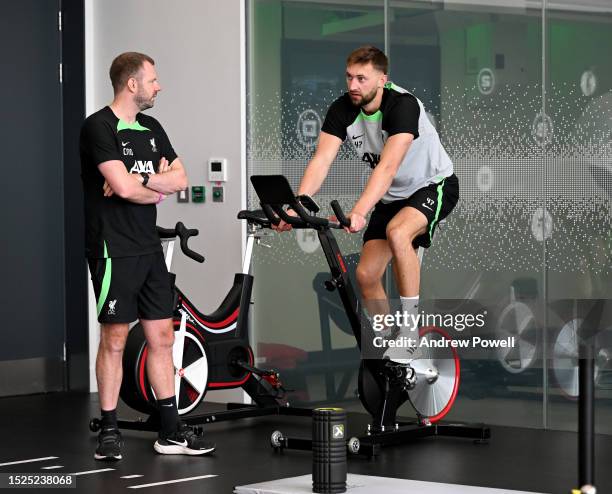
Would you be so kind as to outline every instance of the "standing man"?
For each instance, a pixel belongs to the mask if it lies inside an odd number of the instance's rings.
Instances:
[[[81,129],[80,150],[85,199],[86,235],[86,252],[97,302],[98,320],[101,324],[100,342],[96,362],[96,372],[101,408],[102,426],[95,455],[98,460],[121,460],[122,438],[117,426],[116,410],[122,377],[122,357],[130,323],[140,318],[148,345],[147,373],[158,401],[161,429],[154,448],[158,453],[200,455],[212,452],[214,448],[179,420],[174,387],[172,301],[171,285],[156,227],[156,206],[168,196],[187,187],[186,173],[165,132],[157,120],[140,112],[152,107],[160,87],[152,58],[141,53],[127,52],[115,58],[110,68],[110,77],[114,91],[113,102],[87,118]]]
[[[422,102],[410,93],[387,80],[388,59],[383,52],[372,46],[364,46],[353,51],[347,58],[346,77],[348,92],[333,102],[328,111],[321,131],[317,148],[305,171],[299,187],[299,194],[314,195],[320,188],[325,179],[342,143],[348,139],[359,157],[373,170],[364,190],[349,214],[350,232],[358,232],[366,226],[366,215],[374,209],[363,238],[364,244],[356,274],[361,293],[370,315],[388,313],[388,302],[382,283],[382,277],[389,262],[393,260],[393,268],[403,312],[416,316],[418,312],[420,271],[417,248],[430,246],[437,224],[453,210],[459,198],[458,180],[453,171],[453,165],[427,116]],[[409,350],[389,349],[386,356],[401,364],[409,363]],[[399,337],[414,337],[415,327],[400,327]],[[276,228],[282,231],[290,229],[290,225],[283,222]]]

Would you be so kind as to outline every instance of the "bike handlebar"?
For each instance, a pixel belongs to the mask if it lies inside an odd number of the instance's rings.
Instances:
[[[189,229],[181,222],[177,222],[174,229],[167,229],[157,226],[157,232],[160,238],[174,238],[178,237],[180,241],[180,246],[183,253],[188,257],[200,263],[204,262],[205,258],[200,254],[192,250],[188,246],[188,241],[190,237],[199,235],[198,229]]]
[[[350,221],[346,216],[340,205],[337,200],[332,200],[331,203],[332,210],[333,210],[340,224],[344,227],[350,227]]]
[[[164,239],[169,238],[175,238],[177,235],[175,231],[175,229],[169,229],[163,228],[159,226],[155,226],[159,237]]]
[[[331,206],[339,222],[330,221],[326,218],[315,216],[309,213],[300,202],[298,198],[288,206],[296,212],[298,216],[289,215],[283,208],[278,205],[273,205],[262,203],[261,205],[264,212],[272,224],[278,225],[281,219],[295,228],[315,228],[313,229],[328,228],[339,229],[350,226],[350,222],[336,199],[331,202]]]

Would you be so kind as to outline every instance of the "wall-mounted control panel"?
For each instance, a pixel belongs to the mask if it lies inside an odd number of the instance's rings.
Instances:
[[[227,182],[227,159],[223,158],[210,158],[208,162],[208,178],[210,182]]]

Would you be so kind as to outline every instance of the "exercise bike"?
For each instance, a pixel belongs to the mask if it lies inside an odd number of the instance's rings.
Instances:
[[[334,222],[316,215],[320,208],[310,196],[296,197],[285,177],[280,175],[251,176],[251,181],[263,210],[271,224],[278,224],[281,219],[295,228],[308,228],[316,231],[331,272],[331,278],[324,283],[329,291],[338,291],[359,348],[362,352],[358,378],[358,394],[361,402],[371,418],[366,435],[350,438],[347,443],[348,452],[376,456],[382,446],[396,444],[427,436],[453,436],[473,439],[477,442],[486,442],[490,437],[490,429],[482,424],[445,424],[439,422],[450,410],[457,395],[460,378],[460,362],[455,348],[449,345],[442,349],[436,349],[436,355],[423,354],[408,365],[401,365],[387,359],[379,358],[363,358],[362,335],[370,340],[375,335],[369,319],[362,314],[362,306],[348,275],[343,257],[331,229],[340,229],[350,224],[337,201],[332,201],[331,206],[339,222]],[[311,440],[285,437],[281,432],[275,431],[270,439],[274,449],[312,449]],[[417,414],[417,422],[401,422],[397,416],[398,409],[406,401],[410,402]],[[438,340],[451,338],[442,330],[433,326],[420,329],[419,339]],[[289,216],[285,210],[286,206],[292,208],[298,216]]]
[[[247,221],[247,242],[242,272],[235,274],[233,284],[218,308],[210,314],[203,314],[175,284],[176,276],[171,270],[175,241],[179,240],[182,253],[196,262],[204,263],[204,257],[188,247],[188,239],[199,234],[197,229],[187,229],[180,221],[173,230],[156,227],[160,240],[166,243],[165,260],[170,276],[174,297],[174,311],[173,320],[175,339],[172,350],[175,373],[175,393],[178,411],[183,422],[195,426],[214,422],[269,415],[311,416],[311,409],[290,407],[286,401],[285,390],[276,371],[260,369],[254,366],[254,356],[249,341],[248,325],[253,277],[249,274],[254,243],[259,243],[261,229],[270,227],[269,221],[261,212],[241,211],[237,218]],[[154,390],[147,377],[146,368],[148,349],[142,326],[139,322],[129,332],[123,356],[123,379],[120,391],[120,398],[134,410],[144,413],[149,417],[133,420],[118,420],[118,426],[123,429],[157,431],[159,427],[159,418]],[[252,400],[252,404],[229,403],[224,411],[199,414],[189,414],[202,402],[207,390],[242,388]],[[97,432],[100,428],[100,418],[90,420],[90,430]]]

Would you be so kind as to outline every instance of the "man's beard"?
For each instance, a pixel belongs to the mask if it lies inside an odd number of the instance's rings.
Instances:
[[[377,93],[377,88],[376,88],[370,93],[362,96],[361,100],[357,103],[352,100],[354,99],[351,99],[352,104],[355,106],[362,107],[367,105],[376,97]]]
[[[145,110],[153,107],[154,105],[154,101],[153,97],[149,98],[148,98],[141,92],[140,92],[134,96],[134,102],[140,111],[144,111]]]

